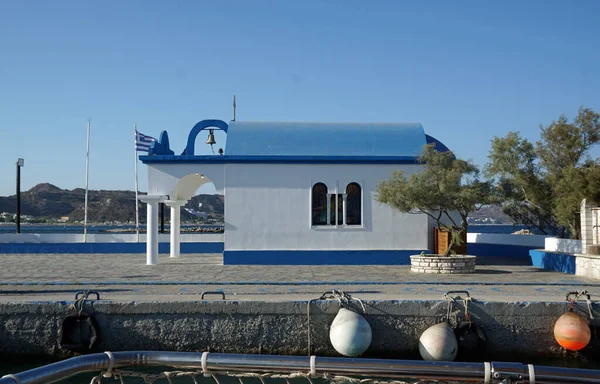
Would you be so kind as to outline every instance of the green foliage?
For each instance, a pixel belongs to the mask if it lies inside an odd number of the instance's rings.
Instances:
[[[389,180],[381,181],[377,187],[377,200],[403,213],[420,214],[425,214],[434,219],[439,227],[445,227],[444,222],[451,222],[451,243],[446,254],[453,252],[456,247],[461,245],[463,236],[468,227],[467,218],[469,213],[479,209],[482,205],[491,203],[496,200],[490,183],[479,181],[479,169],[470,162],[454,158],[452,152],[438,152],[433,145],[425,145],[420,161],[424,166],[421,172],[412,174],[407,177],[402,171],[396,171]],[[461,218],[459,224],[455,219],[454,212]]]
[[[543,233],[580,238],[578,209],[583,198],[600,199],[600,168],[597,162],[591,160],[588,155],[590,149],[600,141],[600,115],[589,109],[580,108],[577,116],[570,124],[564,115],[546,127],[541,127],[541,139],[534,145],[517,132],[510,132],[504,138],[495,137],[492,142],[488,163],[485,170],[487,176],[496,178],[499,193],[502,200],[503,212],[512,218],[515,222],[534,227]]]

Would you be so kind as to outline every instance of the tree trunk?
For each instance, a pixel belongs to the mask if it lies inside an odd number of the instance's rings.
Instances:
[[[453,245],[451,241],[449,245],[446,249],[443,255],[445,257],[446,257],[450,256],[453,246]]]
[[[581,222],[580,218],[575,218],[573,221],[572,228],[573,226],[573,232],[571,237],[578,240],[581,240]]]

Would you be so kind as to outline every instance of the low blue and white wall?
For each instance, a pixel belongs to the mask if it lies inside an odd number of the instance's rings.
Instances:
[[[589,264],[593,264],[597,257],[582,254],[582,241],[578,240],[564,239],[550,237],[546,239],[544,246],[530,251],[533,265],[540,268],[572,274],[591,277],[588,269],[593,269]],[[600,279],[600,272],[594,277]]]
[[[0,253],[100,253],[104,254],[117,253],[146,253],[146,234],[140,234],[138,243],[136,234],[88,234],[86,243],[83,234],[61,234],[55,233],[37,234],[26,233],[22,234],[0,234]],[[223,253],[223,233],[191,233],[181,235],[180,253]],[[159,234],[159,253],[169,253],[169,234]]]
[[[138,243],[136,234],[88,234],[86,243],[83,234],[4,234],[0,235],[0,253],[142,253],[146,251],[145,234],[140,234]],[[530,256],[530,250],[549,248],[550,252],[576,250],[575,245],[569,245],[563,240],[549,238],[545,246],[545,236],[475,233],[469,233],[467,237],[469,254],[478,256],[477,265],[501,264],[506,265],[534,265],[544,268],[543,260],[549,260],[549,256]],[[421,250],[409,250],[400,248],[400,251],[393,249],[341,249],[332,251],[341,258],[335,260],[335,264],[355,264],[410,265],[409,254],[419,254]],[[181,253],[223,253],[225,233],[193,233],[181,235]],[[294,251],[298,259],[277,259],[277,252],[266,250],[247,250],[242,254],[246,256],[261,253],[259,259],[266,257],[269,262],[261,261],[260,264],[321,264],[332,262],[322,257],[332,250],[314,248]],[[159,234],[159,253],[169,253],[169,234]],[[231,261],[224,264],[257,264],[255,259],[249,258],[241,262]],[[546,268],[550,264],[546,261]],[[551,246],[556,243],[561,245]]]
[[[524,235],[504,234],[482,233],[467,233],[467,254],[478,256],[477,265],[525,265],[529,266],[533,265],[530,250],[544,247],[546,236],[538,235]]]

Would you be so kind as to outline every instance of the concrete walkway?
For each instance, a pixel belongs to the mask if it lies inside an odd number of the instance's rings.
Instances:
[[[226,300],[249,300],[280,301],[313,299],[332,289],[344,290],[356,297],[367,300],[422,300],[441,299],[444,293],[451,290],[467,290],[476,299],[482,301],[526,302],[535,301],[564,302],[566,293],[586,289],[596,301],[600,292],[600,281],[523,266],[479,266],[475,274],[459,275],[432,275],[411,273],[409,266],[275,266],[221,265],[221,254],[185,255],[177,259],[169,259],[168,255],[160,255],[158,266],[145,266],[145,254],[2,254],[0,273],[0,302],[31,301],[71,301],[78,290],[99,290],[102,299],[121,301],[183,301],[200,300],[200,293],[207,291],[225,292]],[[210,300],[221,299],[221,295],[209,294],[204,298]]]

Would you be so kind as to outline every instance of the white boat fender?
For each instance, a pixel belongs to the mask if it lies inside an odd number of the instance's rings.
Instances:
[[[442,322],[430,327],[424,331],[419,340],[419,353],[424,360],[445,361],[453,361],[456,357],[458,350],[458,345],[456,337],[450,325],[446,322]]]
[[[331,325],[329,334],[331,343],[337,352],[348,357],[355,357],[360,355],[366,351],[370,345],[372,340],[372,331],[369,323],[363,316],[351,310],[341,307]]]

